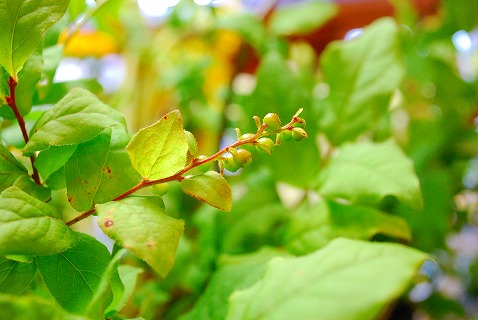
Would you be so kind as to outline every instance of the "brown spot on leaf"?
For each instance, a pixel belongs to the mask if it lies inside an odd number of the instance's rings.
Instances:
[[[72,199],[71,195],[70,197],[69,195],[67,199],[69,203],[71,203],[73,199]]]
[[[110,219],[106,219],[104,223],[104,225],[106,228],[110,227],[114,225],[114,221]]]

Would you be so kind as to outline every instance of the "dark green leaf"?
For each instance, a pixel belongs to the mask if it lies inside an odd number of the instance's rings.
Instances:
[[[222,175],[214,171],[208,171],[206,173],[194,176],[187,177],[181,181],[181,188],[187,194],[221,210],[229,212],[232,206],[232,192],[227,182]]]
[[[16,78],[17,74],[23,67],[27,60],[41,41],[43,34],[57,21],[63,16],[67,9],[69,4],[69,0],[0,0],[0,21],[2,21],[2,33],[0,33],[0,63],[8,72],[12,76]]]
[[[106,247],[94,238],[86,234],[78,233],[79,242],[73,247],[61,253],[55,255],[36,257],[38,267],[46,285],[59,304],[67,311],[73,313],[81,314],[85,311],[98,289],[103,275],[111,259],[108,251]],[[103,301],[106,307],[112,300],[111,289]]]
[[[91,140],[106,128],[118,125],[126,127],[126,123],[122,114],[103,103],[93,94],[83,89],[73,89],[60,101],[55,106],[44,113],[34,126],[30,140],[25,147],[24,151],[27,155],[37,151],[45,150],[52,146],[62,146],[66,145],[77,144]]]
[[[15,261],[0,257],[0,293],[6,293],[16,295],[20,294],[27,289],[30,283],[33,279],[36,273],[37,269],[35,262],[23,262]]]
[[[64,146],[51,147],[48,149],[40,152],[35,162],[35,165],[41,176],[46,181],[52,174],[56,172],[63,167],[71,156],[75,151],[78,145],[66,145]]]
[[[9,152],[4,145],[0,143],[0,189],[3,190],[13,185],[13,184],[18,177],[22,175],[26,175],[27,171],[25,167]]]
[[[365,29],[363,34],[358,38],[348,41],[333,42],[326,49],[321,57],[321,66],[326,79],[330,87],[330,93],[323,108],[323,118],[321,124],[331,141],[336,145],[345,141],[354,139],[368,129],[376,128],[378,123],[387,112],[392,94],[397,88],[402,78],[404,72],[399,51],[398,40],[398,27],[391,19],[385,18],[377,21]]]
[[[414,171],[413,163],[393,140],[380,143],[374,143],[366,142],[344,145],[321,172],[318,179],[318,189],[321,194],[329,198],[339,198],[346,199],[354,203],[378,204],[386,195],[393,195],[406,204],[419,209],[422,205],[422,199],[419,182]]]
[[[240,319],[316,319],[319,314],[322,319],[334,320],[353,319],[361,320],[376,319],[384,309],[407,289],[422,263],[427,259],[427,255],[414,249],[395,244],[385,243],[371,243],[355,240],[337,239],[321,250],[306,256],[295,258],[274,258],[269,264],[262,279],[248,289],[234,292],[230,298],[230,305],[227,320]],[[347,302],[344,308],[344,296]]]
[[[314,0],[312,0],[281,6],[276,10],[274,10],[270,18],[269,29],[274,33],[278,35],[294,35],[307,33],[317,29],[326,22],[338,13],[338,6],[332,3]]]
[[[163,117],[156,123],[137,132],[127,147],[127,150],[133,166],[141,175],[141,176],[150,180],[155,180],[167,177],[176,173],[184,167],[187,159],[188,143],[186,135],[182,126],[182,119],[179,111],[172,111]]]
[[[115,130],[107,129],[91,141],[80,144],[65,165],[66,181],[69,200],[70,204],[78,211],[84,211],[92,208],[95,204],[107,202],[113,199],[135,185],[140,181],[140,177],[131,165],[127,152],[117,147],[118,139],[124,139],[120,136],[127,134],[122,130]]]
[[[161,276],[166,276],[172,267],[179,240],[184,230],[184,221],[167,216],[164,212],[164,205],[160,197],[130,197],[119,201],[96,205],[96,209],[98,213],[98,224],[105,233],[124,247],[132,251],[139,257],[144,260]]]
[[[55,208],[33,197],[16,187],[10,187],[2,192],[0,196],[0,255],[12,254],[29,255],[48,255],[64,251],[77,243],[77,239],[76,235],[63,221],[60,212]]]

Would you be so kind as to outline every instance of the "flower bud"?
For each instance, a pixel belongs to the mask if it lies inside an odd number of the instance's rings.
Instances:
[[[168,189],[168,183],[162,183],[160,184],[156,184],[151,187],[151,190],[153,194],[158,196],[162,196],[167,193]]]
[[[232,154],[234,162],[241,167],[244,167],[249,165],[252,161],[252,155],[248,150],[242,149],[238,149],[234,155],[234,153]]]
[[[259,139],[258,139],[255,144],[256,148],[259,153],[267,154],[270,155],[275,145],[273,141],[269,138],[264,137]]]
[[[292,138],[296,141],[300,141],[304,138],[307,138],[308,136],[306,132],[303,128],[293,128],[292,133]]]
[[[278,115],[274,113],[268,113],[263,119],[263,123],[267,125],[270,130],[274,130],[278,129],[281,125],[281,121]]]
[[[284,141],[288,141],[292,140],[292,131],[290,130],[284,130],[280,133],[281,137],[281,140]]]
[[[306,126],[306,120],[302,118],[298,117],[296,117],[296,122],[294,122],[292,126],[294,127],[305,128]]]
[[[224,154],[220,159],[224,168],[229,171],[232,172],[236,172],[241,166],[234,162],[233,155],[229,153],[226,154]]]

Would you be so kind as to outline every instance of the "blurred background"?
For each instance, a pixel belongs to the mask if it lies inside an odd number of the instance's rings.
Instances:
[[[240,173],[242,179],[230,176],[235,192],[234,211],[247,212],[258,203],[266,203],[268,209],[251,215],[218,217],[217,213],[184,196],[176,186],[171,186],[165,201],[171,214],[193,220],[188,226],[179,251],[175,269],[165,282],[154,282],[145,275],[138,299],[142,304],[129,306],[132,315],[138,310],[147,315],[173,319],[185,309],[189,298],[200,291],[214,260],[219,254],[250,252],[265,244],[278,245],[282,225],[287,223],[284,212],[294,209],[306,197],[312,197],[311,185],[333,140],[322,133],[323,107],[330,90],[321,67],[321,55],[333,41],[351,41],[361,36],[364,27],[385,16],[392,17],[400,27],[400,51],[405,72],[400,88],[394,93],[390,110],[378,127],[365,133],[371,139],[377,141],[393,136],[413,160],[423,191],[425,206],[421,213],[393,203],[384,203],[382,209],[406,219],[413,233],[412,246],[432,254],[438,261],[424,266],[423,273],[432,280],[419,282],[389,315],[391,319],[471,319],[478,316],[478,142],[477,131],[478,1],[462,0],[340,0],[335,1],[265,0],[72,0],[68,15],[48,33],[46,41],[51,43],[44,53],[49,56],[50,70],[56,70],[34,96],[35,110],[57,101],[72,87],[83,87],[89,89],[110,105],[125,113],[131,133],[151,124],[172,109],[181,109],[186,129],[196,134],[201,154],[212,154],[222,145],[235,139],[235,126],[244,131],[254,131],[252,116],[276,111],[286,121],[302,106],[310,138],[297,146],[283,146],[271,157],[254,160],[257,164]],[[18,136],[8,129],[1,132],[4,140],[14,145]],[[215,239],[197,238],[197,230],[209,235]],[[294,170],[286,170],[284,161]]]

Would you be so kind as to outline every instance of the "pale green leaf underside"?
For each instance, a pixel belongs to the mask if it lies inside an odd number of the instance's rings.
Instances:
[[[388,304],[404,293],[421,265],[427,258],[426,254],[397,244],[383,243],[372,243],[355,240],[337,239],[324,248],[309,255],[296,258],[276,258],[271,261],[262,279],[248,289],[237,291],[231,295],[227,320],[272,319],[294,319],[361,320],[376,319]]]
[[[341,198],[349,200],[354,203],[360,203],[375,204],[379,202],[386,196],[391,195],[396,197],[404,203],[419,209],[422,205],[422,199],[419,182],[414,170],[413,163],[393,140],[380,143],[373,143],[367,142],[344,145],[321,172],[318,179],[318,190],[324,196],[330,198]]]
[[[392,93],[396,90],[403,76],[404,72],[401,60],[398,42],[398,27],[393,20],[386,18],[377,21],[365,29],[361,37],[348,41],[339,41],[331,43],[321,56],[321,66],[330,89],[330,94],[327,99],[321,123],[330,139],[334,144],[338,145],[345,141],[354,139],[366,130],[375,128],[382,117],[387,112]]]
[[[75,246],[61,253],[48,256],[36,257],[37,264],[43,279],[48,288],[59,304],[66,310],[72,313],[81,313],[85,311],[99,286],[103,275],[110,261],[110,255],[106,247],[96,239],[88,235],[81,233],[77,233],[79,241]],[[111,300],[111,290],[109,297],[105,298],[106,306]]]
[[[286,35],[306,33],[315,30],[335,15],[338,11],[338,6],[332,3],[314,0],[313,1],[309,1],[287,5],[274,10],[271,16],[269,24],[269,29],[276,34],[281,35]]]
[[[214,171],[209,171],[203,174],[189,177],[181,181],[181,187],[184,192],[191,196],[219,209],[227,212],[231,211],[232,203],[232,192],[227,182],[222,175]]]
[[[44,113],[34,126],[31,137],[24,149],[25,154],[30,154],[35,151],[39,151],[47,149],[52,146],[62,146],[82,143],[90,140],[97,136],[100,132],[106,128],[118,125],[126,127],[126,123],[122,114],[103,103],[93,94],[86,90],[77,88],[71,91],[53,107]]]
[[[0,198],[0,255],[16,254],[25,255],[47,255],[61,252],[76,244],[77,238],[75,234],[63,221],[60,212],[55,208],[33,197],[16,187],[10,187],[1,193]]]
[[[24,64],[40,42],[44,33],[57,21],[63,16],[67,9],[69,4],[69,0],[0,0],[0,21],[2,21],[2,32],[0,32],[0,63],[7,71],[12,76],[16,78],[17,73],[21,70]]]
[[[184,221],[170,217],[165,214],[161,198],[157,197],[130,197],[119,201],[96,205],[96,210],[98,213],[98,224],[105,233],[125,248],[129,249],[146,262],[161,276],[166,276],[172,267],[174,262],[175,255],[180,238],[184,230]]]
[[[183,129],[181,115],[179,111],[173,111],[162,117],[157,123],[139,130],[128,145],[127,150],[134,168],[145,178],[151,180],[155,180],[164,178],[173,175],[183,168],[186,163],[188,148],[189,150],[186,134]]]

